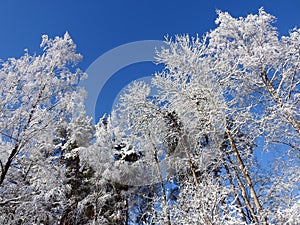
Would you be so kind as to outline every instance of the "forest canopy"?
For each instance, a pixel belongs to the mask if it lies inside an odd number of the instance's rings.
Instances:
[[[217,11],[216,27],[202,36],[179,35],[165,40],[167,47],[157,50],[156,63],[163,64],[164,68],[154,74],[151,84],[140,81],[133,82],[121,96],[118,106],[108,115],[104,115],[95,126],[91,117],[87,116],[84,107],[85,90],[78,84],[88,76],[76,66],[83,57],[76,52],[76,46],[68,33],[61,37],[50,38],[46,35],[42,35],[41,54],[30,54],[27,49],[21,58],[10,58],[2,62],[0,69],[0,136],[0,224],[89,224],[110,225],[159,224],[176,225],[183,224],[208,225],[275,224],[298,225],[300,220],[300,41],[300,29],[292,28],[287,36],[281,36],[275,25],[275,17],[260,9],[258,13],[236,18],[225,12]],[[263,153],[268,153],[269,158],[259,158]]]

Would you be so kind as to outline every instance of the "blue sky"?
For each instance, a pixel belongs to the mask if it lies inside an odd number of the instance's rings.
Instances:
[[[84,57],[83,61],[79,66],[85,71],[93,61],[106,52],[120,45],[139,40],[162,40],[166,34],[171,35],[187,33],[193,35],[202,34],[215,27],[214,21],[216,17],[215,10],[227,11],[234,16],[244,16],[250,13],[256,13],[260,7],[264,7],[266,11],[276,16],[280,34],[285,35],[289,29],[300,25],[300,0],[294,0],[180,0],[94,0],[81,1],[77,0],[54,0],[50,1],[32,0],[23,1],[19,0],[2,0],[0,4],[0,25],[1,29],[0,42],[0,58],[17,57],[21,56],[26,48],[31,52],[38,52],[42,34],[47,34],[51,37],[64,34],[67,30],[77,45],[79,51]],[[124,68],[113,76],[106,85],[98,98],[97,111],[97,117],[101,116],[104,112],[108,112],[115,97],[122,87],[132,80],[153,73],[157,68],[150,63],[142,63]]]

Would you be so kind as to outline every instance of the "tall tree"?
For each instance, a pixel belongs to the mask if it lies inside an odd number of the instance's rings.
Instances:
[[[84,115],[83,101],[84,93],[78,86],[78,82],[85,77],[84,73],[75,67],[76,63],[81,59],[81,55],[76,52],[76,46],[67,32],[62,38],[58,37],[50,39],[44,34],[41,46],[43,52],[39,55],[30,55],[26,49],[24,56],[18,59],[11,58],[2,63],[0,71],[0,86],[1,91],[0,112],[1,116],[0,125],[0,156],[1,174],[0,178],[1,202],[1,223],[7,224],[40,223],[52,223],[58,219],[67,200],[65,194],[70,187],[66,184],[65,170],[64,166],[58,163],[59,158],[53,142],[57,134],[56,129],[66,123],[78,120],[79,115]],[[72,130],[73,136],[67,141],[80,145],[85,132],[77,132],[80,128],[78,123],[76,129]]]

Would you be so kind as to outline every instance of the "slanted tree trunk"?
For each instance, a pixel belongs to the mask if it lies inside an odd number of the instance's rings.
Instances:
[[[267,221],[265,217],[262,213],[262,208],[261,206],[252,182],[249,174],[243,162],[241,157],[234,140],[229,130],[227,130],[226,133],[230,142],[231,146],[237,160],[239,166],[241,170],[245,180],[250,190],[250,193],[253,200],[256,208],[259,214],[261,220],[264,225],[268,224],[267,223]],[[233,169],[235,174],[241,188],[243,195],[247,199],[244,187],[240,180],[239,178],[238,180],[238,174],[235,170],[233,167]],[[251,214],[254,214],[254,218],[257,224],[259,224],[257,217],[254,213],[252,208],[250,205],[250,203],[246,203],[249,204],[251,210]]]

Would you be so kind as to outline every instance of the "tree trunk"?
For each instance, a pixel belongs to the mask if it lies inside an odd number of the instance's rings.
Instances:
[[[152,140],[150,132],[149,131],[149,136],[151,140],[152,145],[154,150],[154,158],[157,170],[159,177],[159,181],[161,186],[163,199],[165,208],[163,209],[164,213],[167,220],[167,224],[170,225],[171,225],[171,220],[170,215],[168,211],[168,207],[167,198],[165,190],[165,187],[162,175],[162,172],[159,163],[159,161],[157,153],[157,149],[153,141]]]
[[[267,221],[265,217],[262,213],[262,208],[260,204],[259,200],[255,191],[253,184],[246,168],[242,160],[233,138],[230,131],[228,129],[226,132],[230,142],[231,146],[232,149],[235,155],[240,168],[250,190],[251,197],[252,197],[257,210],[263,223],[263,224],[267,225]]]

